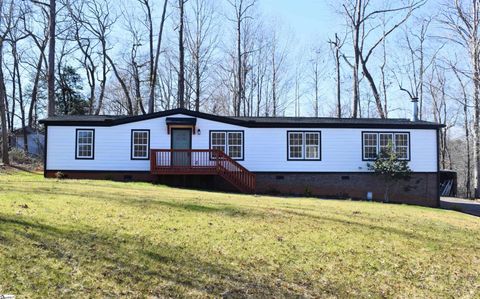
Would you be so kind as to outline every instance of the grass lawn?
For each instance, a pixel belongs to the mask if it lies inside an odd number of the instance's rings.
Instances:
[[[13,171],[0,174],[0,294],[16,294],[18,298],[33,297],[209,297],[390,297],[480,297],[480,218],[451,211],[400,205],[360,202],[238,195],[177,189],[143,183],[130,183],[44,179],[41,175]]]

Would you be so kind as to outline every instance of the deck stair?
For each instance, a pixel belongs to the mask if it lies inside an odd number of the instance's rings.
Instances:
[[[256,189],[256,182],[255,175],[229,156],[219,150],[209,149],[175,150],[170,149],[151,149],[150,156],[150,173],[157,175],[218,175],[234,186],[240,191],[246,193],[254,193]]]

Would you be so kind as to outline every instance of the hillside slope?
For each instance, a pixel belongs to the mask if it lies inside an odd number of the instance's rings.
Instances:
[[[105,181],[45,180],[41,175],[22,172],[0,173],[0,294],[9,293],[24,297],[118,297],[203,297],[207,296],[242,297],[289,297],[293,296],[312,297],[396,297],[480,297],[480,218],[449,211],[411,206],[360,202],[239,195],[176,189],[142,183],[122,183]]]

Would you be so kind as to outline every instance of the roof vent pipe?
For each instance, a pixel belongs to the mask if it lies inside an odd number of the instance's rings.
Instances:
[[[418,121],[418,99],[417,97],[413,97],[411,101],[413,104],[413,112],[412,116],[411,121],[415,122]]]

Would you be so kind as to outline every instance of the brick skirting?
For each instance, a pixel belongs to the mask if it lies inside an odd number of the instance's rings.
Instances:
[[[257,193],[263,194],[293,195],[338,198],[367,199],[367,192],[372,192],[374,201],[384,201],[385,184],[382,178],[371,173],[286,173],[276,172],[274,173],[256,173],[256,179]],[[218,176],[185,175],[177,175],[163,176],[153,175],[148,172],[122,171],[62,171],[66,178],[77,179],[102,179],[120,181],[140,181],[160,183],[172,186],[227,191],[235,191],[228,183]],[[410,180],[394,184],[389,193],[391,202],[411,204],[432,207],[438,207],[439,203],[438,196],[438,173],[412,173]],[[45,177],[56,178],[56,171],[45,171]]]
[[[371,173],[256,173],[257,192],[261,193],[265,193],[299,195],[307,195],[323,197],[340,198],[367,199],[367,192],[372,192],[373,200],[378,201],[383,201],[385,192],[385,183],[383,178]],[[438,192],[438,177],[437,173],[412,173],[410,180],[397,182],[390,188],[389,195],[390,202],[412,204],[433,207],[439,207]]]

